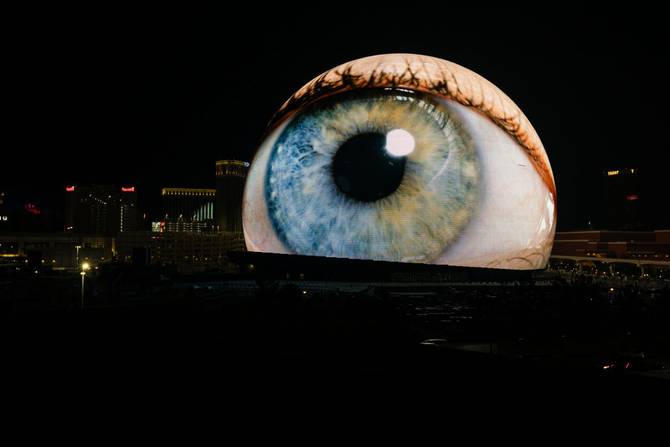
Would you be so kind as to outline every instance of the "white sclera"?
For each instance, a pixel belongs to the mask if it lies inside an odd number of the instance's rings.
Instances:
[[[398,157],[406,156],[413,152],[415,145],[415,139],[409,132],[403,129],[393,129],[386,134],[386,144],[385,148],[389,154]]]
[[[443,100],[445,106],[457,116],[473,140],[480,164],[480,202],[471,220],[460,236],[435,263],[440,264],[517,269],[542,269],[549,258],[555,230],[555,209],[554,198],[524,150],[509,134],[495,124],[487,117],[477,111],[450,100]]]

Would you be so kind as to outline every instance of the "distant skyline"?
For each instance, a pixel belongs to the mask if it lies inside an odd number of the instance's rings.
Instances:
[[[248,16],[239,18],[244,33],[232,29],[230,15],[211,14],[202,19],[105,12],[83,21],[64,12],[56,20],[49,14],[28,19],[9,44],[9,147],[3,148],[3,172],[0,188],[19,188],[55,206],[62,206],[65,184],[111,183],[137,185],[141,209],[156,213],[162,187],[214,187],[215,159],[238,158],[250,161],[263,129],[275,111],[297,89],[319,73],[349,60],[377,53],[404,52],[427,54],[462,64],[493,82],[520,106],[540,135],[551,161],[558,190],[559,230],[584,228],[595,200],[600,172],[608,168],[638,167],[652,184],[664,184],[668,93],[664,57],[667,38],[659,19],[653,13],[591,14],[564,11],[547,14],[523,14],[494,10],[482,11],[445,9],[445,18],[422,17],[387,18],[378,13],[359,18],[277,17],[265,23]],[[668,206],[659,206],[655,218],[661,227],[668,224]],[[666,204],[667,186],[656,188],[650,200]]]

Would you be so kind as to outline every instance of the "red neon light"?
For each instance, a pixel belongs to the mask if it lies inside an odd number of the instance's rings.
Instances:
[[[28,204],[25,204],[24,209],[29,213],[35,215],[39,215],[41,214],[41,210],[34,204],[30,203],[26,203]]]
[[[135,187],[133,186],[129,186],[131,187],[121,187],[121,191],[124,192],[135,192]]]
[[[68,192],[72,192],[75,191],[75,186],[66,186],[65,190]]]
[[[634,201],[639,199],[639,196],[636,194],[629,194],[625,196],[625,199],[628,201]]]

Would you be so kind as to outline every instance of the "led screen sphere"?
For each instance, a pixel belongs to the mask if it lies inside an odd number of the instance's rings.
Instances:
[[[250,251],[406,262],[517,269],[536,269],[545,267],[552,247],[556,218],[556,191],[550,164],[539,137],[520,109],[499,89],[479,75],[456,64],[432,57],[409,54],[386,54],[355,60],[329,70],[302,87],[283,105],[272,120],[252,162],[244,191],[243,224],[246,243]]]

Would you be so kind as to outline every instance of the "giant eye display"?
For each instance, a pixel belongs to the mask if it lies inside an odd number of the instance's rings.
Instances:
[[[538,135],[518,107],[494,85],[464,67],[437,58],[407,54],[390,54],[362,58],[331,69],[299,89],[274,116],[251,164],[244,191],[243,222],[245,241],[250,251],[392,261],[520,269],[536,269],[545,267],[552,247],[556,218],[556,192],[550,165]]]

